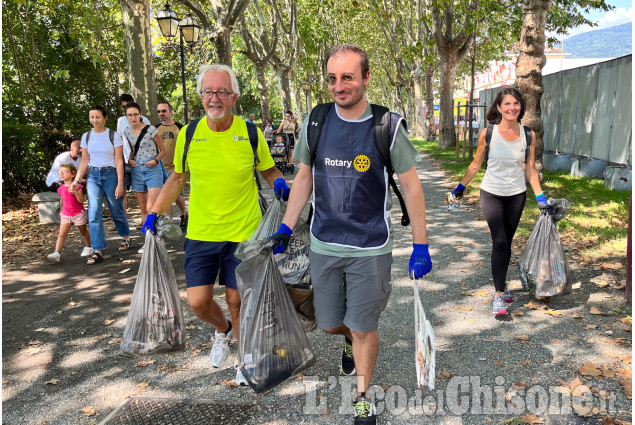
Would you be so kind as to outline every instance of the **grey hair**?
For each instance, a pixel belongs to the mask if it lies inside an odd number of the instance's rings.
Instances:
[[[207,64],[201,66],[199,70],[199,75],[197,81],[197,85],[196,89],[197,93],[200,93],[203,79],[206,73],[216,71],[221,71],[225,72],[230,76],[232,92],[237,95],[240,95],[240,91],[236,75],[232,68],[224,64],[213,64],[211,65]]]

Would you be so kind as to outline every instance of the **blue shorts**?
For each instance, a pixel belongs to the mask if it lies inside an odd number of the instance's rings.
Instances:
[[[185,244],[185,267],[186,284],[187,288],[199,286],[213,285],[220,270],[219,284],[232,289],[237,289],[236,275],[235,270],[241,261],[233,255],[238,244],[237,242],[211,242],[186,239]]]
[[[138,166],[132,167],[132,190],[136,192],[145,192],[149,189],[156,188],[161,188],[163,185],[163,168],[158,164],[153,167],[145,167],[145,162],[138,164]]]

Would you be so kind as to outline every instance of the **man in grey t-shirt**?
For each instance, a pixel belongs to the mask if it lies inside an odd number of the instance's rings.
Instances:
[[[296,148],[296,157],[302,163],[293,184],[285,216],[279,230],[271,238],[280,242],[274,252],[283,252],[303,209],[312,193],[314,198],[314,213],[312,218],[310,259],[315,309],[318,326],[328,333],[344,336],[341,370],[346,375],[357,374],[357,395],[354,406],[356,424],[375,424],[375,407],[366,395],[378,353],[378,337],[377,328],[380,314],[386,306],[391,289],[392,242],[390,216],[390,195],[385,167],[375,147],[371,106],[363,95],[370,76],[367,53],[354,45],[339,45],[332,48],[327,58],[327,76],[328,88],[335,103],[326,113],[313,161],[307,145],[307,120],[303,125]],[[415,164],[420,157],[400,125],[389,157],[402,187],[411,219],[414,245],[409,267],[412,276],[420,278],[431,270],[426,229],[425,202]]]

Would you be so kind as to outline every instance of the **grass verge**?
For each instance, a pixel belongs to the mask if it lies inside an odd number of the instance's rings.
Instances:
[[[605,187],[603,180],[571,176],[567,171],[546,171],[541,185],[547,197],[565,198],[572,203],[572,209],[564,219],[558,223],[558,229],[565,248],[571,254],[571,259],[582,263],[602,261],[616,261],[625,262],[628,224],[628,213],[630,192],[612,191]],[[469,160],[456,159],[454,147],[443,150],[437,149],[437,142],[429,142],[413,139],[413,144],[421,151],[440,161],[443,169],[448,172],[457,184],[463,176],[469,164]],[[517,238],[524,244],[533,228],[539,213],[533,192],[528,184],[528,195],[526,204],[517,233]],[[466,198],[479,198],[480,186],[485,170],[484,166],[467,188]]]

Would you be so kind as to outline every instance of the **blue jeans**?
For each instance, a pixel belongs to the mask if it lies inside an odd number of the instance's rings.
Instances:
[[[87,179],[88,208],[89,222],[89,230],[94,251],[103,251],[106,247],[106,243],[102,212],[103,198],[105,194],[109,208],[119,236],[126,238],[130,235],[128,223],[123,207],[123,197],[115,199],[115,191],[118,181],[116,168],[112,167],[89,167],[89,171]]]

